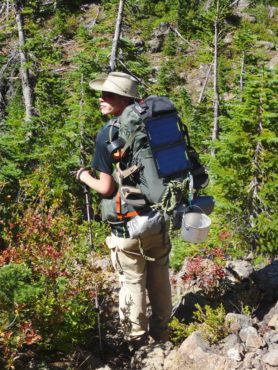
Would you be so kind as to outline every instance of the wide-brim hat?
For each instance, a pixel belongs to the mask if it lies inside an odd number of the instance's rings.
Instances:
[[[130,75],[125,73],[119,72],[110,72],[106,77],[93,80],[88,85],[93,89],[98,91],[102,91],[109,92],[123,96],[130,97],[137,99],[140,98],[137,89],[137,84],[138,86],[137,80]]]

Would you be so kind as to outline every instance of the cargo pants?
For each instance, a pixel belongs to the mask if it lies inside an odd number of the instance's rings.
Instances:
[[[118,272],[120,286],[119,299],[119,315],[124,334],[126,340],[138,339],[147,333],[156,340],[168,341],[169,333],[168,324],[170,320],[172,310],[171,295],[171,290],[169,278],[169,262],[170,242],[168,233],[162,233],[147,238],[137,239],[129,239],[117,237],[113,234],[106,239],[106,243],[111,251],[111,258],[114,269]],[[147,317],[147,293],[150,302],[151,310],[150,318]]]

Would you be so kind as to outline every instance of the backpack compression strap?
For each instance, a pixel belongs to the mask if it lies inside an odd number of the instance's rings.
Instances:
[[[120,221],[121,220],[134,217],[140,214],[139,212],[135,210],[130,212],[128,212],[124,214],[121,213],[121,198],[119,190],[116,195],[116,209],[117,217]]]

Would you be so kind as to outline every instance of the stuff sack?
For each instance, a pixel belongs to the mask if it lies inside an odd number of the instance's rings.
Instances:
[[[149,237],[153,235],[161,233],[164,227],[165,223],[164,217],[159,211],[153,210],[142,212],[142,213],[129,220],[126,224],[129,232],[130,238],[135,239],[145,237]]]

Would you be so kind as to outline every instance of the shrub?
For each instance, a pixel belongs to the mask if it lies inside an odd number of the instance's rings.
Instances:
[[[35,344],[43,349],[66,351],[73,349],[76,344],[82,345],[88,342],[90,333],[96,328],[97,315],[95,304],[96,291],[102,293],[102,275],[91,264],[88,257],[88,247],[74,232],[77,228],[63,214],[55,209],[51,209],[46,212],[38,208],[34,210],[28,209],[20,220],[15,224],[9,227],[17,229],[17,233],[10,233],[9,248],[0,253],[0,358],[3,357],[7,368],[12,368],[14,362],[19,358],[23,348],[31,344]]]
[[[187,262],[186,271],[182,277],[185,283],[187,283],[191,286],[195,286],[201,289],[205,295],[212,297],[217,296],[225,291],[226,283],[225,276],[224,263],[225,265],[224,253],[221,248],[216,248],[210,249],[206,248],[204,253],[205,257],[198,255],[191,257],[189,257]]]
[[[181,322],[177,318],[173,318],[172,322],[170,323],[170,327],[172,331],[171,339],[172,339],[174,343],[180,343],[187,337],[195,331],[200,331],[202,337],[206,340],[211,344],[217,343],[224,338],[228,333],[228,329],[225,323],[225,319],[226,313],[223,305],[221,304],[218,308],[214,309],[207,305],[202,309],[200,305],[196,303],[195,307],[198,309],[194,312],[193,316],[195,320],[194,322],[187,325]]]

